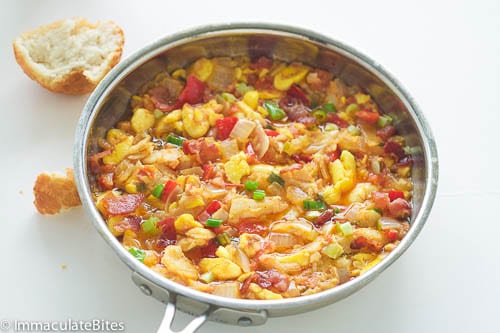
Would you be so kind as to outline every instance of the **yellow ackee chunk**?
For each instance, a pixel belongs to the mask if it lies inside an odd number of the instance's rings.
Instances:
[[[184,129],[192,138],[200,138],[206,134],[210,127],[209,121],[206,111],[201,107],[194,107],[186,103],[183,107],[181,112]]]
[[[175,70],[172,74],[172,77],[175,79],[181,79],[179,78],[185,79],[186,77],[186,71],[183,69],[177,69],[179,70]]]
[[[190,198],[190,200],[185,204],[185,208],[190,209],[198,207],[206,205],[201,195],[195,195],[194,197]]]
[[[279,91],[271,90],[273,91],[259,91],[259,97],[264,100],[270,100],[279,99],[282,95],[283,94]]]
[[[174,110],[161,118],[158,122],[155,127],[155,135],[159,137],[160,137],[164,134],[171,132],[173,129],[177,129],[175,124],[181,120],[181,110]]]
[[[213,71],[213,66],[214,68],[212,61],[207,59],[208,58],[201,58],[198,60],[192,65],[191,69],[191,73],[196,76],[196,77],[202,81],[206,81],[209,78]]]
[[[379,256],[370,262],[363,268],[361,269],[360,273],[362,274],[364,273],[380,262],[384,257],[379,255]]]
[[[374,184],[370,183],[360,183],[356,185],[352,191],[348,193],[347,197],[347,201],[349,204],[357,202],[362,202],[366,200],[372,192],[377,191],[377,187]]]
[[[106,135],[106,141],[110,142],[109,143],[114,145],[118,143],[123,140],[123,138],[127,135],[122,130],[114,128],[113,128],[109,130],[108,131]]]
[[[235,184],[239,184],[243,176],[249,175],[251,171],[249,165],[246,160],[246,156],[242,151],[240,153],[231,157],[229,161],[224,164],[224,168],[227,177],[230,182]]]
[[[182,233],[184,233],[193,228],[199,227],[202,228],[203,226],[202,224],[194,220],[194,217],[190,214],[186,213],[181,215],[174,221],[174,226],[177,232]]]
[[[253,109],[256,110],[258,106],[259,93],[255,90],[253,90],[245,93],[243,97],[243,102],[244,102]]]
[[[348,150],[343,150],[340,157],[341,158],[329,163],[329,169],[334,185],[326,187],[326,188],[323,194],[327,204],[336,204],[340,201],[342,193],[349,191],[354,187],[356,175],[356,164],[354,156]]]
[[[258,285],[254,283],[250,283],[249,290],[254,293],[257,298],[263,300],[270,300],[283,299],[282,295],[273,292],[267,289],[262,288]]]
[[[145,255],[143,263],[147,266],[150,267],[155,265],[159,263],[159,259],[160,259],[156,253],[152,250],[145,250]]]
[[[361,93],[356,93],[355,96],[357,104],[362,104],[367,103],[371,99],[370,95],[363,94]]]
[[[198,265],[202,273],[211,272],[213,273],[215,280],[226,280],[235,279],[241,275],[242,271],[240,267],[236,264],[229,260],[225,258],[203,258]]]
[[[106,164],[117,164],[123,160],[127,155],[129,150],[133,143],[133,137],[131,136],[127,136],[124,140],[117,144],[115,146],[111,154],[103,157],[103,163]]]
[[[155,118],[154,113],[144,108],[140,108],[136,110],[135,111],[131,119],[131,126],[133,130],[137,133],[140,133],[150,128],[154,125],[155,122]]]
[[[297,83],[304,79],[308,72],[308,68],[300,64],[296,63],[293,63],[283,69],[279,72],[278,72],[274,78],[274,86],[277,90],[284,91],[288,90],[292,84]]]
[[[280,263],[285,264],[294,263],[299,265],[300,266],[304,267],[308,265],[309,265],[310,253],[306,251],[301,251],[296,253],[282,256],[277,256],[277,259]]]

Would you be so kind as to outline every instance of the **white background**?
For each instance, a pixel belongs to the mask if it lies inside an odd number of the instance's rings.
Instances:
[[[344,42],[360,50],[384,66],[397,77],[417,100],[433,129],[438,145],[440,164],[440,184],[433,211],[424,229],[410,249],[393,265],[371,284],[343,301],[306,314],[268,320],[264,326],[237,329],[243,332],[498,332],[500,325],[500,217],[499,137],[500,121],[500,1],[484,1],[324,1],[199,1],[59,1],[1,1],[0,18],[0,208],[0,320],[81,320],[97,318],[124,322],[128,332],[154,332],[161,320],[164,308],[162,304],[142,294],[130,280],[130,273],[98,235],[81,207],[57,216],[39,216],[33,206],[32,187],[38,173],[45,171],[60,171],[72,166],[72,149],[75,126],[87,96],[76,97],[57,95],[44,90],[22,73],[14,58],[10,42],[21,32],[63,18],[83,16],[91,20],[113,20],[122,26],[126,37],[124,56],[161,36],[207,23],[238,21],[261,21],[283,23],[311,29]],[[237,331],[236,327],[207,322],[200,331],[224,333]],[[181,314],[181,322],[190,317]]]

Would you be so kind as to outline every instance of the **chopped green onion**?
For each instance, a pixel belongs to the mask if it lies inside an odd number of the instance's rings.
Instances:
[[[421,148],[417,146],[413,147],[408,146],[404,146],[403,149],[406,155],[410,155],[419,153],[421,152]]]
[[[251,86],[249,86],[245,83],[240,83],[236,85],[235,89],[238,94],[242,96],[243,96],[246,92],[251,91],[255,89]]]
[[[379,208],[375,208],[377,207],[371,209],[381,215],[383,214],[383,211]]]
[[[223,220],[220,219],[208,218],[205,223],[206,223],[206,226],[211,227],[217,228],[218,227],[222,224]]]
[[[221,97],[226,101],[231,103],[236,101],[236,98],[233,94],[225,92],[221,94]]]
[[[303,203],[303,208],[307,210],[324,210],[326,209],[326,205],[325,202],[321,201],[311,200],[304,200]]]
[[[130,247],[128,251],[138,260],[142,262],[144,262],[145,256],[145,251],[141,249],[139,249],[135,247]]]
[[[155,109],[154,112],[155,119],[157,119],[162,118],[165,114],[165,113],[158,109]]]
[[[182,146],[183,143],[185,139],[181,137],[173,135],[174,134],[169,134],[167,138],[167,142],[178,146]]]
[[[250,180],[245,183],[245,189],[252,192],[258,189],[258,181],[252,181]]]
[[[284,187],[285,183],[284,179],[280,177],[280,176],[273,172],[272,172],[268,178],[268,181],[271,183],[275,182]]]
[[[226,245],[230,244],[231,240],[229,236],[226,232],[225,232],[218,234],[216,237],[216,242],[221,246],[226,246]]]
[[[315,110],[312,115],[315,117],[318,123],[324,123],[326,121],[327,117],[327,112],[323,110],[319,109],[320,110]]]
[[[342,211],[337,207],[333,207],[335,208],[332,210],[334,210],[334,214],[338,214]]]
[[[273,120],[279,120],[285,117],[286,117],[286,113],[280,108],[279,108],[277,104],[272,102],[266,101],[268,102],[264,102],[264,106],[268,112],[270,116]]]
[[[392,118],[388,115],[381,115],[377,120],[377,126],[382,128],[392,123]]]
[[[361,133],[361,132],[359,128],[353,125],[349,125],[347,128],[347,131],[351,134],[355,136],[359,136]]]
[[[266,197],[264,196],[266,195],[264,190],[255,190],[253,193],[253,199],[256,200],[262,200]]]
[[[336,259],[344,252],[342,246],[336,243],[332,243],[334,244],[330,244],[322,248],[321,252],[333,259]]]
[[[344,236],[348,236],[352,234],[353,233],[353,229],[352,225],[348,222],[341,224],[337,224],[337,228],[339,232],[341,232]]]
[[[159,184],[157,185],[156,185],[152,192],[152,195],[157,198],[160,198],[164,188],[164,186],[163,184]]]
[[[332,103],[327,103],[323,105],[323,107],[326,111],[331,113],[335,113],[336,111],[335,105]]]
[[[159,218],[154,216],[142,222],[141,227],[142,231],[146,234],[151,235],[156,235],[160,233],[160,229],[157,227],[157,223],[159,220]]]
[[[359,111],[359,107],[358,105],[353,103],[348,105],[345,110],[346,113],[352,116],[355,112]]]
[[[338,126],[336,124],[332,123],[327,123],[324,128],[324,130],[329,132],[330,131],[334,131],[338,130]]]
[[[209,283],[213,281],[214,281],[214,276],[213,272],[209,271],[209,272],[204,273],[200,275],[200,276],[199,280],[205,283]]]
[[[136,188],[137,192],[142,193],[146,192],[147,191],[147,187],[145,183],[143,182],[137,182],[136,184]]]

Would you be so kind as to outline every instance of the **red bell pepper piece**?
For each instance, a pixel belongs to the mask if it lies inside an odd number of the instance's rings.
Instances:
[[[385,235],[387,239],[391,242],[396,241],[399,237],[399,232],[397,230],[393,229],[389,229],[385,230]]]
[[[207,213],[211,215],[213,214],[221,208],[221,202],[217,200],[213,200],[207,205],[206,209]]]
[[[264,133],[265,132],[267,136],[274,137],[279,135],[279,132],[278,132],[274,130],[268,129],[264,129]]]
[[[217,139],[222,140],[224,140],[228,138],[233,128],[238,120],[238,118],[236,117],[224,117],[226,118],[221,118],[216,120],[216,124],[215,124],[217,131]]]
[[[336,150],[332,152],[328,152],[327,155],[328,156],[330,161],[332,162],[340,158],[341,151],[338,147],[337,150]]]
[[[162,232],[162,233],[161,237],[170,240],[176,240],[177,233],[175,227],[174,222],[174,218],[170,217],[169,217],[157,222],[157,226]]]
[[[399,198],[404,199],[405,199],[404,193],[401,191],[396,190],[392,190],[388,192],[388,195],[391,202]]]
[[[381,116],[376,112],[374,112],[366,110],[360,110],[362,111],[357,111],[355,114],[357,118],[372,124],[376,123],[378,119]]]
[[[215,174],[216,174],[214,164],[210,163],[211,164],[204,164],[202,165],[203,173],[202,179],[204,180],[208,180],[214,178]]]
[[[166,202],[169,198],[178,185],[176,181],[172,180],[168,180],[165,184],[163,190],[161,194],[161,200],[164,202]]]

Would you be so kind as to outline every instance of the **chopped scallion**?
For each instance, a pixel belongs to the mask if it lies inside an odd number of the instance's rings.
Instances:
[[[321,201],[311,200],[304,200],[303,203],[303,208],[306,210],[324,210],[326,209],[326,205],[325,202]]]
[[[141,249],[139,249],[135,247],[130,247],[128,251],[138,260],[142,262],[144,262],[145,256],[145,251]]]
[[[245,183],[245,189],[252,192],[258,189],[258,182],[256,181],[252,181],[250,180]]]
[[[284,187],[285,183],[284,179],[280,177],[280,176],[273,172],[272,172],[268,178],[268,181],[271,183],[275,182]]]
[[[381,115],[377,120],[377,126],[381,128],[382,128],[392,123],[392,118],[388,115]]]
[[[236,98],[233,94],[225,92],[221,94],[221,97],[226,101],[231,103],[236,101]]]
[[[361,135],[361,132],[359,128],[353,125],[350,125],[347,127],[347,131],[351,134],[355,136],[357,136]]]
[[[211,227],[217,228],[218,227],[222,224],[223,220],[220,219],[208,218],[205,223],[206,223],[206,226]]]
[[[330,132],[328,131],[333,131],[338,130],[338,126],[336,124],[332,123],[327,123],[324,128],[325,131]]]
[[[312,115],[315,117],[317,122],[320,123],[324,123],[326,121],[327,117],[327,112],[323,110],[319,109],[320,110],[315,110]]]
[[[157,185],[156,185],[152,192],[152,195],[157,198],[160,198],[164,188],[164,186],[163,184],[159,184]]]
[[[262,200],[264,199],[266,194],[265,191],[261,190],[255,190],[253,193],[253,199],[256,200]]]
[[[335,105],[332,103],[327,103],[323,105],[323,107],[326,111],[331,113],[335,113],[336,111]]]
[[[348,236],[352,234],[353,233],[353,229],[352,225],[348,222],[340,224],[337,224],[338,231],[342,233],[344,236]]]
[[[224,232],[219,234],[216,237],[216,242],[221,246],[225,246],[229,244],[230,244],[231,240],[228,234]]]
[[[254,90],[254,88],[245,84],[246,83],[240,83],[236,85],[235,89],[236,91],[239,95],[243,96],[246,92]]]
[[[332,243],[334,244],[330,244],[322,248],[321,252],[333,259],[336,259],[344,252],[342,246],[336,243]]]
[[[153,216],[146,220],[142,222],[141,227],[142,231],[146,234],[151,235],[156,235],[160,233],[160,229],[157,227],[157,223],[159,220],[159,218]]]
[[[350,104],[346,107],[345,112],[350,115],[354,115],[358,110],[359,112],[359,106],[357,104],[353,103],[354,104]]]
[[[158,109],[155,109],[153,113],[154,113],[155,119],[157,119],[162,118],[165,114],[165,113]]]
[[[169,134],[167,138],[167,142],[178,146],[182,146],[183,143],[185,139],[181,137],[173,135],[174,134]]]

